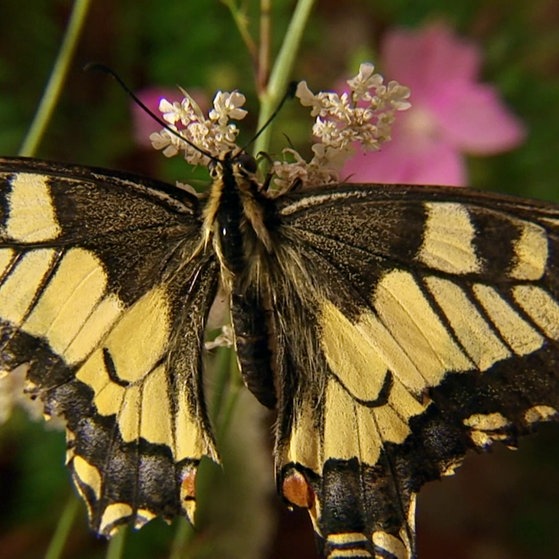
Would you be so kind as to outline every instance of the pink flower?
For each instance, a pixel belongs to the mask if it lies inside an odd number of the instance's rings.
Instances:
[[[352,182],[439,184],[462,186],[467,184],[467,173],[463,154],[488,155],[512,149],[521,143],[525,135],[524,127],[518,119],[505,108],[494,87],[476,81],[480,71],[481,54],[475,45],[456,36],[444,25],[435,25],[416,31],[399,29],[388,33],[381,48],[381,58],[386,78],[395,80],[411,88],[411,109],[398,115],[392,131],[392,140],[385,143],[378,152],[358,153],[346,162],[341,174]]]

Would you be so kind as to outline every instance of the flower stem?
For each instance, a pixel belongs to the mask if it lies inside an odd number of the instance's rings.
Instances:
[[[176,524],[175,534],[171,546],[169,557],[169,559],[185,559],[187,547],[194,534],[194,530],[187,520],[182,518]]]
[[[120,559],[123,557],[124,545],[126,537],[128,530],[126,526],[119,529],[114,536],[112,536],[107,547],[106,559]]]
[[[59,559],[62,555],[63,549],[79,508],[79,502],[75,495],[71,494],[60,517],[55,531],[45,555],[45,559]]]
[[[90,6],[90,0],[76,0],[59,52],[35,115],[30,127],[19,151],[19,155],[24,156],[34,155],[40,142],[43,137],[49,121],[52,115],[69,69],[72,58]]]
[[[238,401],[243,384],[241,378],[240,371],[238,370],[237,361],[232,351],[229,351],[231,358],[229,362],[229,389],[226,398],[223,400],[219,409],[219,416],[216,422],[216,437],[218,441],[223,440],[226,436],[227,430],[231,423],[232,417]]]
[[[244,43],[252,59],[255,65],[258,57],[256,45],[249,31],[248,27],[247,16],[245,12],[237,6],[235,0],[222,0],[222,3],[226,5],[229,9],[232,17]]]
[[[272,70],[266,91],[260,94],[261,105],[259,117],[258,130],[266,122],[275,109],[280,100],[284,96],[307,21],[315,0],[299,0],[295,9],[281,48]],[[271,126],[267,127],[254,144],[254,154],[268,151]]]
[[[270,52],[271,34],[271,0],[261,0],[260,5],[260,35],[256,82],[257,91],[259,95],[264,92],[268,81],[269,73]]]

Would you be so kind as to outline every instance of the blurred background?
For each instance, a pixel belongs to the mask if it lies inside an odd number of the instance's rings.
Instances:
[[[455,0],[451,3],[441,0],[318,0],[310,18],[291,78],[305,79],[313,91],[337,87],[356,72],[360,62],[371,60],[387,78],[409,76],[419,73],[418,102],[433,117],[426,131],[443,146],[467,184],[479,188],[559,201],[559,4],[553,0]],[[215,91],[239,89],[247,96],[248,117],[241,123],[241,138],[248,140],[255,131],[258,108],[254,66],[227,7],[221,1],[191,2],[184,0],[96,0],[90,8],[75,57],[53,117],[35,155],[42,158],[133,171],[172,182],[207,176],[203,170],[193,172],[178,158],[168,160],[139,141],[130,101],[109,77],[81,70],[86,62],[96,61],[111,65],[136,92],[181,86],[197,95],[201,103],[210,103]],[[419,498],[417,523],[419,554],[423,559],[556,559],[559,555],[559,427],[550,425],[522,441],[518,453],[496,446],[490,456],[470,455],[455,477],[426,485]],[[121,556],[133,558],[310,559],[316,557],[311,526],[303,511],[288,512],[275,496],[270,436],[273,420],[242,393],[223,438],[225,475],[208,465],[202,478],[198,532],[156,521],[137,533],[128,533]],[[18,408],[0,427],[0,559],[43,557],[58,522],[74,492],[64,465],[64,433],[32,419]],[[24,10],[21,2],[3,0],[0,21],[0,155],[17,155],[30,123],[64,35],[73,4],[66,0],[26,0]],[[459,73],[464,63],[465,103],[480,93],[480,109],[490,112],[491,131],[502,130],[484,143],[486,130],[479,126],[479,143],[460,135],[461,123],[437,112],[438,93],[445,91],[444,74]],[[295,103],[287,105],[275,123],[270,153],[278,153],[290,143],[308,154],[311,122]],[[89,533],[84,506],[80,504],[62,557],[107,558],[107,543]],[[295,2],[271,0],[272,61],[285,33]],[[427,89],[423,78],[438,64],[429,57],[456,52],[456,69],[438,66],[442,90]],[[239,2],[248,17],[248,31],[258,40],[259,3]],[[405,29],[413,69],[393,47]],[[444,183],[449,166],[441,168],[438,182]],[[481,94],[475,84],[487,85]]]

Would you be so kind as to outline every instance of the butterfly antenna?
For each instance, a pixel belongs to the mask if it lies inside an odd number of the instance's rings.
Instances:
[[[207,151],[193,143],[178,132],[169,126],[169,124],[156,114],[133,92],[119,75],[109,67],[99,63],[89,63],[84,66],[84,71],[99,71],[109,75],[114,79],[125,92],[141,109],[158,123],[166,130],[197,151],[201,153],[212,161],[219,161],[216,157]],[[274,116],[277,112],[277,109],[274,113]],[[269,125],[268,121],[265,126]]]
[[[287,100],[293,99],[295,95],[298,83],[299,82],[293,81],[289,83],[287,90],[275,109],[270,116],[248,143],[243,147],[243,151],[246,151],[247,148],[257,140],[257,139],[272,122],[280,111]]]

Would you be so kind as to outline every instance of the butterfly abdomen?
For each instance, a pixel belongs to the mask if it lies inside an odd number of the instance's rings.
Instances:
[[[245,385],[263,405],[269,408],[274,408],[277,402],[273,372],[271,367],[272,355],[269,345],[269,334],[266,313],[254,292],[241,295],[233,293],[231,300],[231,309],[232,319],[235,335],[235,344],[238,361]]]

